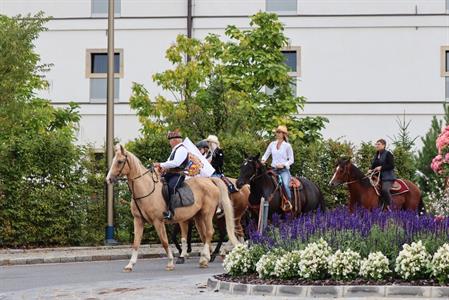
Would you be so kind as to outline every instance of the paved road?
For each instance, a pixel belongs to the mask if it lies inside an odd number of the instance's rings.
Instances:
[[[0,267],[0,300],[7,299],[112,299],[209,299],[239,299],[233,295],[226,296],[206,289],[207,278],[214,274],[223,272],[221,262],[212,263],[207,270],[198,268],[198,258],[190,258],[185,265],[177,265],[176,270],[169,272],[165,271],[166,259],[151,259],[139,260],[132,273],[122,273],[122,269],[128,261],[87,262],[81,263],[47,264]],[[261,297],[244,297],[240,299],[268,299]]]
[[[208,300],[226,300],[243,299],[247,300],[290,299],[279,297],[245,296],[228,295],[207,290],[206,285],[207,280],[211,275],[224,272],[220,262],[212,263],[208,269],[198,269],[198,258],[190,258],[185,265],[178,265],[175,271],[169,272],[165,271],[166,259],[153,259],[139,260],[133,273],[122,273],[121,269],[128,261],[116,261],[73,263],[10,266],[0,267],[0,300],[31,299],[44,300],[48,299],[69,300],[77,299],[92,300],[109,299],[114,300],[118,299],[179,300],[189,299]],[[351,300],[366,300],[362,296]],[[388,298],[369,298],[372,300]],[[304,300],[308,298],[295,298]]]

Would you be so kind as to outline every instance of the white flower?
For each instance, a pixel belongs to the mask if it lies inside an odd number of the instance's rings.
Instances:
[[[226,256],[224,260],[223,265],[225,272],[235,276],[236,275],[242,275],[248,273],[251,269],[251,258],[247,243],[243,244],[240,244],[233,248],[233,250]]]
[[[432,264],[432,275],[438,279],[441,283],[444,283],[449,282],[449,244],[447,243],[446,243],[440,247],[434,255],[432,261],[431,266]]]
[[[275,271],[275,269],[276,263],[280,255],[281,255],[286,251],[279,249],[274,249],[267,254],[263,255],[257,263],[256,266],[256,270],[260,278],[267,278],[274,277],[276,276]]]
[[[360,254],[350,249],[343,252],[339,250],[333,255],[328,258],[329,272],[334,278],[339,279],[350,279],[355,277],[359,273],[360,265],[360,261],[361,259]]]
[[[327,242],[321,239],[317,242],[308,244],[304,250],[300,251],[300,259],[298,267],[299,267],[298,275],[303,278],[319,279],[325,276],[327,272],[328,263],[327,260],[331,253],[331,249],[328,245]]]
[[[383,279],[387,274],[391,272],[389,268],[389,261],[387,257],[380,252],[377,252],[369,254],[368,258],[362,260],[360,268],[360,275],[366,278],[373,279]]]
[[[276,277],[283,279],[293,278],[297,276],[298,276],[298,267],[300,259],[301,252],[296,250],[294,250],[283,255],[276,261],[274,269],[274,273]]]
[[[404,279],[409,279],[418,278],[424,276],[428,272],[430,265],[430,256],[427,251],[423,245],[421,240],[416,243],[414,241],[411,245],[405,244],[403,246],[403,250],[399,252],[399,254],[396,260],[395,271]]]

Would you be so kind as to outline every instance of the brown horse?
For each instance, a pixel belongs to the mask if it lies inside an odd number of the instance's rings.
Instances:
[[[229,194],[230,199],[233,206],[234,212],[235,234],[241,243],[244,239],[244,230],[242,224],[242,219],[244,216],[249,205],[248,198],[249,198],[250,190],[248,185],[244,185],[238,192],[232,193]],[[215,215],[214,220],[216,225],[219,233],[219,240],[214,250],[211,255],[211,262],[213,262],[215,258],[220,252],[221,247],[225,239],[226,235],[226,219],[221,215],[219,216]],[[171,239],[180,253],[182,253],[182,249],[178,242],[177,237],[180,231],[180,227],[175,225],[174,229],[172,233]],[[191,233],[187,238],[188,252],[191,250]],[[184,263],[184,260],[182,256],[180,256],[176,263]],[[236,179],[228,178],[235,186],[236,183]],[[192,225],[190,222],[189,227],[189,231],[191,231]]]
[[[370,179],[370,175],[366,175],[353,164],[350,159],[342,159],[338,161],[333,177],[328,184],[332,186],[347,185],[349,192],[349,209],[352,213],[356,205],[360,205],[365,208],[371,210],[379,207],[380,201],[379,197]],[[424,212],[424,206],[419,188],[409,180],[403,179],[408,187],[409,191],[396,195],[392,195],[393,200],[391,204],[392,208],[398,210],[403,209]]]
[[[173,255],[169,247],[163,214],[166,209],[166,205],[162,195],[162,189],[163,185],[160,180],[160,175],[158,171],[153,169],[147,170],[141,163],[137,157],[118,144],[115,148],[115,155],[106,179],[107,183],[115,183],[122,176],[127,176],[128,185],[132,194],[131,211],[134,218],[134,239],[132,257],[124,271],[131,272],[136,262],[145,222],[153,224],[156,230],[168,257],[167,270],[174,270]],[[207,267],[210,259],[211,240],[214,232],[213,220],[218,204],[222,207],[225,215],[227,231],[230,240],[233,245],[239,244],[234,231],[234,217],[233,210],[226,185],[218,178],[200,178],[191,178],[185,182],[192,190],[195,201],[193,205],[185,207],[176,208],[174,219],[168,223],[180,223],[183,242],[183,254],[186,255],[186,240],[189,220],[193,218],[204,246],[199,262],[201,267]]]

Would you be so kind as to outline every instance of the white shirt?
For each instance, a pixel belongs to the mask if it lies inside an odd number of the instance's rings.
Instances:
[[[186,159],[188,155],[188,150],[184,147],[182,143],[180,143],[173,148],[169,157],[170,158],[175,150],[176,152],[172,160],[169,159],[165,162],[160,164],[161,167],[165,169],[170,169],[179,167]]]
[[[270,154],[272,157],[272,161],[271,166],[275,168],[277,164],[282,164],[288,169],[290,169],[290,167],[294,162],[294,157],[292,148],[290,144],[284,141],[283,141],[280,146],[278,150],[277,147],[277,141],[275,141],[270,143],[265,153],[262,158],[263,161],[265,161],[269,158]]]

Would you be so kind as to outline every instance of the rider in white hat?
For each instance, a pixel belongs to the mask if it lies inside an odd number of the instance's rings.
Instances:
[[[265,153],[262,158],[262,163],[264,164],[271,154],[272,160],[271,166],[277,174],[281,176],[283,185],[290,201],[291,199],[291,193],[289,185],[291,180],[290,167],[294,161],[294,157],[292,147],[288,142],[288,131],[286,126],[281,125],[276,128],[276,140],[270,143]]]
[[[215,170],[214,174],[212,176],[216,177],[220,177],[226,184],[228,186],[229,192],[237,192],[237,190],[233,184],[223,174],[224,156],[223,150],[220,148],[220,144],[217,136],[213,135],[209,135],[206,140],[208,142],[210,151],[211,151],[212,155],[210,159],[210,162],[212,166]]]

